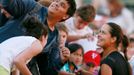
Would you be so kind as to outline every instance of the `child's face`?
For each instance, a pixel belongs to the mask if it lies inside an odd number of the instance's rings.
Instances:
[[[85,70],[93,74],[95,71],[96,69],[97,71],[97,67],[93,66],[95,67],[86,65],[86,63],[84,63],[81,67]]]
[[[76,66],[77,64],[77,66],[82,64],[83,58],[82,49],[78,49],[78,50],[72,53],[71,52],[70,59],[71,63],[72,61]]]
[[[67,37],[67,33],[61,30],[59,32],[60,37],[59,35],[60,39],[60,47],[66,46],[65,45],[65,44]]]
[[[76,15],[75,16],[75,22],[76,28],[81,30],[82,29],[86,27],[86,25],[87,27],[90,22],[87,22],[83,20],[80,16]]]
[[[134,55],[134,42],[130,42],[130,43],[127,50],[127,54],[129,59]]]

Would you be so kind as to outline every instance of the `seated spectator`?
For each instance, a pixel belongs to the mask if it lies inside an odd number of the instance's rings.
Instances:
[[[134,22],[133,13],[125,7],[121,1],[122,0],[107,0],[108,9],[110,10],[110,14],[109,17],[108,22],[112,22],[116,23],[121,26],[121,27],[123,30],[123,32],[128,34],[134,31],[134,26],[133,28]]]

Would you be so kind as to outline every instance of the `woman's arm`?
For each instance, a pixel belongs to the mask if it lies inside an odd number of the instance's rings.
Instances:
[[[112,75],[112,69],[106,64],[102,64],[101,67],[101,75]]]
[[[20,75],[20,73],[18,69],[15,69],[15,71],[13,71],[11,75]]]
[[[17,68],[18,68],[22,75],[32,75],[27,66],[26,65],[27,61],[31,59],[31,58],[35,56],[41,52],[43,48],[40,42],[38,41],[37,41],[33,42],[33,43],[30,47],[26,49],[15,58],[14,59],[14,63]]]

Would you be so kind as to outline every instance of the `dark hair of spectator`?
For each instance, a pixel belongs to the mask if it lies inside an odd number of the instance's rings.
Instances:
[[[74,43],[72,43],[67,46],[70,51],[70,53],[72,53],[78,50],[79,49],[83,50],[82,51],[83,56],[84,54],[84,50],[82,46],[78,44]]]
[[[27,17],[23,22],[23,26],[26,30],[26,35],[36,37],[38,39],[43,35],[46,37],[48,33],[48,28],[37,19],[37,17],[33,16],[29,17]]]

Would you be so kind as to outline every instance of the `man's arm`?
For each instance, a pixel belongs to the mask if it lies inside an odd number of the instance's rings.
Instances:
[[[17,18],[21,17],[21,16],[26,14],[32,10],[35,6],[36,4],[35,0],[1,0],[2,7],[8,12],[15,18]]]

